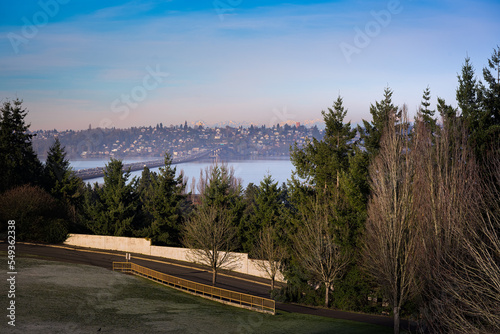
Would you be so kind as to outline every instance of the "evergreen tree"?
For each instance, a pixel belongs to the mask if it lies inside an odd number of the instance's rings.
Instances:
[[[150,229],[149,236],[155,244],[173,246],[180,245],[179,233],[182,227],[183,218],[182,203],[186,201],[185,190],[186,184],[184,183],[182,173],[176,177],[176,168],[172,166],[172,158],[167,152],[165,155],[165,166],[161,168],[153,187],[153,195],[151,199],[146,201],[146,207],[148,211],[152,216],[152,221]],[[148,182],[145,179],[144,183]]]
[[[153,219],[153,215],[148,209],[148,204],[152,203],[157,185],[157,175],[155,172],[151,172],[146,165],[143,170],[140,177],[135,185],[135,191],[138,197],[138,208],[136,218],[134,224],[134,235],[138,237],[148,237],[150,233],[150,229]]]
[[[244,252],[251,253],[255,244],[260,231],[265,227],[274,227],[278,234],[282,226],[281,221],[283,214],[284,206],[282,200],[282,194],[277,182],[274,182],[271,175],[267,175],[260,183],[260,186],[256,189],[255,200],[252,204],[251,214],[242,219],[242,227],[240,227],[244,234],[244,238],[242,242],[242,247]]]
[[[151,190],[154,186],[154,184],[158,181],[157,179],[157,175],[155,172],[151,172],[149,168],[145,166],[138,181],[137,186],[137,193],[142,197],[140,198],[150,197],[152,192]]]
[[[67,199],[73,201],[81,195],[79,191],[81,188],[81,180],[74,175],[70,166],[69,160],[66,157],[65,148],[61,146],[61,144],[58,138],[56,138],[53,144],[49,149],[46,162],[44,166],[44,180],[45,188],[55,197],[59,199]]]
[[[431,96],[430,94],[430,90],[429,85],[424,91],[422,98],[421,106],[419,109],[419,114],[421,115],[422,119],[432,132],[436,132],[437,123],[436,119],[434,117],[435,111],[430,109],[429,110]]]
[[[348,170],[344,172],[342,180],[343,180],[342,187],[346,195],[345,199],[349,202],[349,206],[359,213],[364,213],[370,192],[368,171],[369,161],[369,157],[367,153],[362,150],[359,146],[355,146],[349,157],[349,166]]]
[[[462,67],[461,75],[457,76],[459,84],[456,91],[456,97],[461,113],[461,124],[464,124],[469,132],[472,145],[475,146],[476,154],[479,155],[481,150],[482,145],[485,139],[484,137],[485,123],[487,120],[487,115],[481,107],[479,101],[481,93],[481,84],[476,81],[474,69],[470,62],[470,58],[467,57]]]
[[[70,166],[69,162],[66,158],[66,154],[58,138],[56,137],[53,144],[50,147],[47,155],[47,159],[44,167],[45,185],[46,189],[51,192],[54,190],[54,193],[58,193],[61,187],[61,183],[66,174],[70,172]]]
[[[443,121],[443,122],[452,121],[456,120],[457,116],[457,110],[451,106],[446,104],[446,101],[443,99],[438,97],[437,100],[438,101],[437,105],[437,109],[440,114]]]
[[[369,161],[369,154],[358,147],[354,141],[355,131],[351,130],[349,123],[344,124],[343,120],[346,115],[346,111],[343,107],[339,97],[330,113],[322,112],[326,124],[325,135],[322,141],[313,140],[301,151],[296,145],[293,150],[291,159],[296,168],[291,181],[292,221],[288,233],[295,236],[305,223],[301,217],[309,217],[313,214],[311,207],[306,204],[316,197],[317,201],[326,205],[328,225],[332,232],[336,243],[340,248],[341,253],[348,253],[352,255],[345,274],[348,279],[337,280],[334,290],[334,302],[337,307],[341,306],[349,309],[360,308],[366,301],[365,293],[368,287],[362,281],[362,273],[358,266],[359,259],[360,237],[366,218],[366,204],[369,190],[367,169]],[[311,279],[306,272],[302,271],[296,266],[301,262],[293,258],[289,263],[288,270],[288,275],[299,275],[290,280],[299,286]],[[386,99],[372,108],[376,120],[384,117],[383,112],[396,114],[390,101],[391,91],[386,89]],[[377,128],[384,129],[383,124],[370,127],[370,135],[375,136]],[[291,287],[283,293],[294,289]]]
[[[198,188],[201,201],[200,206],[203,208],[216,207],[222,210],[227,210],[228,214],[231,218],[233,226],[236,228],[240,226],[243,213],[245,209],[245,204],[243,200],[241,183],[234,175],[234,170],[225,164],[220,164],[216,163],[208,167],[201,173]],[[239,237],[241,238],[242,233],[241,231]]]
[[[494,50],[492,57],[488,61],[488,67],[483,68],[483,75],[488,87],[485,87],[483,83],[476,81],[473,67],[470,63],[470,58],[465,58],[465,63],[462,68],[462,73],[458,77],[459,85],[456,92],[457,101],[462,113],[463,123],[467,126],[471,141],[477,157],[481,162],[485,157],[492,144],[492,139],[497,140],[500,132],[500,49]]]
[[[49,149],[46,162],[43,169],[43,183],[46,190],[57,199],[60,200],[67,210],[72,224],[69,225],[71,231],[79,231],[80,227],[76,226],[79,222],[80,212],[82,208],[84,185],[82,180],[74,175],[71,169],[69,161],[66,158],[66,153],[57,137]]]
[[[255,206],[255,201],[259,187],[253,183],[249,183],[245,190],[243,195],[244,199],[245,207],[246,205],[245,213],[249,210]],[[253,211],[249,211],[248,214],[253,214]]]
[[[481,85],[481,89],[480,96],[481,104],[485,114],[485,119],[484,146],[483,150],[485,151],[494,147],[498,147],[500,131],[500,47],[497,46],[488,62],[488,67],[483,68],[483,76],[488,86]],[[494,139],[497,141],[493,144],[490,139]],[[487,147],[488,143],[493,147]]]
[[[257,192],[256,203],[256,212],[261,225],[264,226],[274,226],[278,224],[282,209],[281,194],[281,189],[269,173],[261,182]]]
[[[231,207],[241,206],[242,202],[242,189],[240,181],[234,176],[234,170],[229,168],[226,164],[220,164],[216,163],[208,168],[201,175],[199,185],[198,187],[201,195],[201,206],[208,206]]]
[[[248,253],[252,247],[251,243],[247,242],[247,231],[249,222],[251,217],[255,216],[256,203],[256,199],[259,187],[253,183],[249,183],[245,190],[243,194],[243,203],[244,209],[242,214],[242,218],[240,221],[238,229],[238,236],[239,242],[242,246],[242,251]]]
[[[291,160],[296,169],[297,175],[318,191],[322,191],[325,194],[332,194],[339,186],[341,172],[347,169],[349,152],[352,150],[352,141],[356,132],[352,130],[350,122],[345,124],[343,122],[347,112],[343,105],[342,99],[339,95],[332,108],[328,108],[328,112],[322,111],[326,127],[323,139],[319,141],[315,138],[308,142],[304,148],[299,148],[296,143],[291,150]]]
[[[489,115],[491,116],[490,122],[495,125],[500,125],[500,47],[497,46],[497,49],[493,51],[492,57],[488,60],[488,67],[483,68],[483,75],[484,79],[489,86],[482,89],[482,96],[484,108],[488,110]]]
[[[42,170],[42,165],[33,149],[32,142],[33,135],[28,133],[29,125],[25,123],[25,118],[28,112],[22,105],[22,101],[18,99],[4,102],[0,110],[0,171],[0,193],[17,186],[27,184],[37,184],[41,182],[40,177]]]
[[[376,102],[374,106],[373,103],[370,108],[370,112],[372,116],[372,123],[364,120],[363,121],[364,128],[358,126],[358,129],[365,148],[371,159],[376,156],[380,147],[380,142],[382,133],[391,113],[397,113],[397,108],[393,105],[392,100],[393,91],[388,86],[384,90],[384,99],[380,102]]]
[[[461,75],[457,75],[459,85],[456,91],[456,98],[464,120],[469,123],[469,126],[473,127],[477,127],[480,117],[480,112],[477,98],[478,92],[478,85],[476,81],[474,70],[469,57],[467,57],[462,67]]]
[[[130,175],[130,171],[123,172],[123,164],[121,160],[117,160],[112,158],[106,166],[104,170],[104,184],[100,188],[96,183],[92,192],[88,195],[87,202],[87,212],[89,217],[88,226],[94,233],[103,235],[128,236],[132,236],[132,225],[135,217],[137,205],[136,198],[133,188],[128,182]]]

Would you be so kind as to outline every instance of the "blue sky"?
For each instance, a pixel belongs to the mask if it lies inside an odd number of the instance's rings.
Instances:
[[[109,1],[41,0],[43,1],[0,2],[0,99],[22,98],[30,112],[28,119],[34,129],[83,129],[92,126],[123,127],[203,121],[207,124],[231,121],[271,125],[288,119],[301,122],[321,118],[321,111],[329,107],[340,93],[348,110],[347,119],[355,123],[370,118],[369,105],[382,98],[384,87],[389,86],[394,90],[394,102],[398,105],[407,104],[411,114],[417,109],[424,89],[430,85],[434,106],[438,95],[455,106],[456,78],[466,55],[470,56],[479,78],[494,48],[500,44],[500,4],[496,1],[259,1],[241,0],[179,1]]]

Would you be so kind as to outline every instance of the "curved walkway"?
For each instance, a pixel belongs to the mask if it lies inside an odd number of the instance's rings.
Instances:
[[[35,255],[59,261],[93,265],[111,269],[113,261],[125,261],[125,253],[116,251],[102,250],[60,245],[47,245],[24,243],[16,243],[16,256],[24,254]],[[167,274],[206,284],[211,285],[212,275],[205,266],[173,260],[133,253],[131,261],[136,263]],[[350,312],[286,303],[276,303],[276,309],[288,312],[301,313],[360,322],[392,327],[394,322],[391,317]],[[226,289],[268,298],[270,290],[268,279],[232,272],[223,272],[218,275],[217,286]],[[401,320],[401,329],[408,329],[409,324],[408,320]],[[0,250],[5,251],[8,245],[3,241],[0,245]]]

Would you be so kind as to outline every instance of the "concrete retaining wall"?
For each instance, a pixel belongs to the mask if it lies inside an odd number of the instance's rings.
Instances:
[[[251,275],[269,278],[266,271],[264,270],[262,266],[267,265],[268,261],[252,259],[248,259],[247,274]],[[278,271],[276,275],[275,280],[278,281],[285,282],[285,279],[281,272]]]
[[[140,238],[116,237],[96,235],[70,234],[69,238],[66,240],[65,244],[83,247],[95,248],[128,252],[144,254],[150,255],[150,241]]]
[[[119,251],[142,254],[195,263],[201,263],[190,249],[175,247],[153,246],[149,240],[142,238],[120,237],[95,235],[71,234],[64,244],[75,246]],[[261,269],[257,264],[259,262],[261,263],[265,261],[249,259],[247,253],[231,253],[232,260],[230,265],[226,268],[234,271],[259,277],[269,278],[265,270]],[[284,278],[282,274],[278,273],[276,280],[284,282]]]

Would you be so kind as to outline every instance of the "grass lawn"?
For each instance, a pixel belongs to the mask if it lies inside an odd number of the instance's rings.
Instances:
[[[280,312],[274,316],[228,306],[184,293],[139,277],[131,276],[97,267],[62,263],[33,258],[17,257],[16,304],[16,327],[7,325],[6,312],[8,287],[5,278],[2,285],[4,297],[1,308],[5,314],[0,329],[0,333],[162,333],[335,333],[339,334],[356,333],[376,334],[391,333],[393,329],[366,324],[307,315]]]

